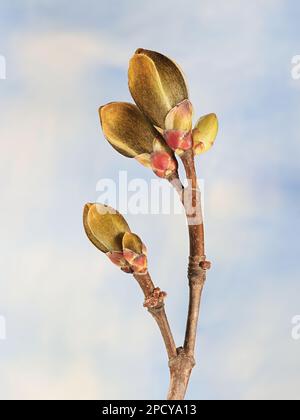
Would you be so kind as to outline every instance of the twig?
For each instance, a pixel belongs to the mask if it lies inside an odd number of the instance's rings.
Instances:
[[[164,306],[164,299],[166,295],[163,291],[162,293],[159,288],[155,288],[149,273],[144,274],[134,274],[134,278],[136,279],[140,286],[144,294],[145,298],[144,306],[146,307],[157,323],[164,341],[169,360],[171,360],[177,356],[177,352],[176,347],[174,340],[167,317]]]
[[[176,348],[176,347],[164,308],[163,298],[164,296],[162,292],[154,286],[149,273],[143,275],[139,274],[134,275],[145,295],[145,305],[155,319],[160,329],[165,345],[169,359],[170,379],[169,389],[167,399],[170,400],[180,400],[184,399],[192,370],[195,365],[195,359],[194,357],[197,333],[198,320],[202,293],[206,278],[206,270],[210,268],[210,263],[206,260],[204,242],[204,229],[201,204],[201,196],[197,181],[197,177],[194,162],[194,156],[192,151],[188,151],[182,157],[182,161],[185,168],[188,185],[185,189],[179,179],[178,174],[174,174],[169,180],[179,195],[185,209],[188,224],[190,248],[190,252],[188,272],[189,288],[189,305],[184,344],[183,347]]]
[[[185,169],[188,182],[188,186],[184,189],[177,186],[172,183],[179,194],[185,209],[188,224],[190,247],[190,252],[188,272],[189,288],[189,306],[186,327],[185,339],[183,348],[177,349],[177,356],[170,364],[171,378],[168,399],[175,400],[184,399],[190,376],[195,363],[194,357],[201,298],[204,285],[206,278],[206,270],[210,268],[210,263],[206,260],[204,242],[204,229],[201,204],[201,194],[198,186],[193,151],[186,151],[182,157],[182,161]]]

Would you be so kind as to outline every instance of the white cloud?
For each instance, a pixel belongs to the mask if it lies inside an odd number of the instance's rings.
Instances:
[[[79,89],[90,67],[95,65],[102,66],[100,65],[114,66],[125,68],[128,57],[125,50],[119,45],[99,34],[87,32],[45,31],[38,34],[34,32],[15,36],[10,45],[14,48],[21,71],[19,74],[23,79],[28,89],[33,88],[38,95],[38,89],[42,86],[43,90],[47,87],[51,96],[56,95],[58,102],[65,95],[70,93],[70,90]],[[55,87],[55,91],[50,91]],[[22,36],[22,42],[19,41]]]

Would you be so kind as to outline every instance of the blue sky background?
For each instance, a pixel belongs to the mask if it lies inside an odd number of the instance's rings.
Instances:
[[[223,399],[300,398],[300,342],[291,339],[292,318],[300,313],[299,258],[299,143],[300,81],[291,78],[291,57],[300,54],[299,3],[291,0],[258,0],[251,3],[240,0],[186,0],[182,2],[154,0],[150,2],[112,0],[96,1],[5,1],[0,5],[0,52],[7,60],[7,80],[0,80],[0,105],[1,173],[0,314],[6,318],[7,339],[0,342],[0,398],[43,398],[152,399],[164,397],[168,386],[167,361],[157,327],[142,307],[142,296],[132,278],[118,271],[88,242],[83,233],[81,218],[83,203],[97,199],[96,182],[104,177],[118,180],[118,170],[128,171],[129,180],[138,177],[150,181],[154,176],[138,164],[115,153],[104,140],[99,128],[97,110],[100,105],[113,100],[131,100],[127,88],[127,67],[129,58],[138,47],[158,50],[175,59],[185,71],[197,116],[216,111],[220,120],[220,132],[213,150],[197,159],[197,168],[205,183],[205,204],[207,255],[213,263],[204,295],[197,351],[198,364],[193,373],[187,397],[192,399]],[[148,246],[151,272],[155,283],[168,292],[167,309],[178,345],[182,344],[187,302],[186,271],[188,240],[183,216],[127,215],[127,220]]]

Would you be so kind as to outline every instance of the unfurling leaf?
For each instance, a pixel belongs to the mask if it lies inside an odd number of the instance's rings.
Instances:
[[[193,143],[194,153],[197,155],[205,152],[209,150],[213,145],[217,135],[218,131],[218,120],[217,115],[213,113],[204,116],[199,119],[193,131]]]
[[[138,49],[130,61],[128,75],[130,92],[135,102],[142,111],[150,120],[155,126],[165,130],[165,120],[168,113],[176,106],[188,98],[188,92],[185,80],[182,72],[176,63],[167,57],[159,53],[152,51],[142,49]]]

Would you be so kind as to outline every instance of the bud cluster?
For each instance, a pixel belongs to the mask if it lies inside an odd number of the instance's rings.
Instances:
[[[83,221],[86,233],[91,242],[101,251],[106,254],[109,259],[123,271],[127,273],[132,273],[143,274],[147,273],[147,253],[146,248],[139,237],[130,231],[129,227],[123,216],[115,210],[110,207],[99,204],[86,204],[83,215]]]
[[[144,166],[153,170],[158,177],[169,179],[177,175],[178,165],[174,153],[181,157],[187,150],[193,150],[195,155],[206,152],[214,143],[218,129],[218,121],[215,114],[210,114],[200,118],[193,129],[193,107],[189,99],[187,86],[183,74],[178,65],[167,57],[157,52],[142,49],[138,49],[130,61],[128,74],[129,88],[136,105],[123,102],[113,102],[103,106],[99,110],[101,125],[106,139],[118,152],[127,157],[134,158]]]
[[[187,86],[183,73],[177,64],[166,56],[150,50],[138,49],[130,60],[128,74],[128,85],[135,104],[124,102],[112,102],[100,107],[99,112],[101,126],[105,137],[114,149],[126,157],[133,158],[144,166],[152,170],[158,177],[170,180],[178,180],[178,163],[175,155],[182,156],[188,151],[192,150],[194,155],[206,152],[214,143],[218,129],[218,120],[215,114],[211,114],[201,117],[193,128],[193,107],[190,101]],[[123,216],[109,207],[99,204],[86,204],[84,211],[84,225],[87,236],[98,249],[107,255],[110,260],[126,273],[143,274],[147,273],[147,255],[145,246],[137,235],[133,234]],[[156,289],[148,304],[152,305],[152,300],[157,302],[163,298],[162,292]]]

